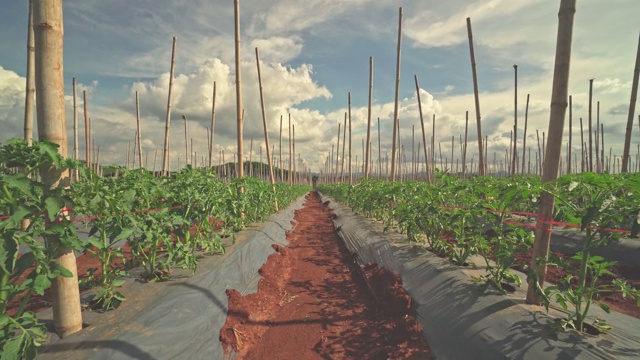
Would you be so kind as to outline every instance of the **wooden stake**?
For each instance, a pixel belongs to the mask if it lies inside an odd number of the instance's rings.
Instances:
[[[243,118],[242,113],[243,109],[242,102],[241,72],[240,37],[240,15],[239,0],[234,0],[235,37],[235,55],[236,87],[236,98],[237,132],[238,161],[242,162],[244,158],[243,151]],[[242,178],[244,175],[244,166],[238,166],[237,178]],[[241,188],[240,190],[241,194],[243,191]]]
[[[347,118],[347,112],[345,112],[344,120],[343,133],[343,146],[342,150],[341,171],[341,181],[344,182],[345,180],[345,173],[344,175],[345,169],[345,158],[346,138]]]
[[[35,0],[32,12],[35,48],[38,54],[35,60],[36,91],[38,95],[37,108],[37,119],[39,140],[47,140],[59,145],[58,151],[63,158],[67,158],[67,139],[65,113],[63,61],[63,11],[62,0]],[[53,321],[55,330],[61,339],[82,329],[82,320],[76,261],[76,257],[72,249],[63,246],[58,235],[46,235],[45,240],[48,251],[53,252],[53,260],[71,273],[71,277],[58,276],[52,279]],[[44,197],[50,196],[58,188],[69,186],[69,171],[43,166],[40,170],[41,179],[44,184]],[[67,216],[66,212],[59,216]]]
[[[402,26],[403,8],[399,7],[399,14],[397,50],[396,75],[395,92],[394,102],[393,137],[392,149],[391,162],[391,181],[395,183],[396,175],[396,165],[397,143],[396,141],[397,131],[396,129],[399,127],[398,110],[399,87],[400,83],[401,50],[402,32]]]
[[[511,167],[512,167],[511,171],[511,175],[515,175],[517,172],[517,160],[516,162],[517,156],[517,125],[518,121],[517,114],[517,70],[518,66],[514,64],[513,66],[514,68],[514,124],[512,160]]]
[[[83,90],[83,102],[84,112],[85,134],[85,158],[86,168],[90,168],[91,163],[90,152],[90,137],[89,124],[87,98],[86,90]]]
[[[338,183],[338,174],[339,156],[340,140],[341,128],[341,124],[342,123],[338,122],[338,132],[336,149],[335,172],[335,177],[334,182],[337,183]]]
[[[630,151],[631,139],[636,101],[637,101],[638,86],[640,74],[640,35],[639,37],[634,70],[628,115],[623,151],[621,171],[626,173],[628,170],[630,159],[629,153]]]
[[[380,126],[380,119],[378,116],[377,120],[378,132],[378,165],[379,179],[381,179],[382,175],[382,170],[381,151],[381,145]]]
[[[28,25],[27,58],[26,81],[25,107],[24,120],[24,139],[27,143],[28,147],[32,145],[33,129],[33,115],[35,95],[35,49],[34,40],[33,17],[33,0],[29,0]],[[76,140],[74,143],[74,155],[77,142],[77,115],[74,115],[74,139]],[[74,90],[75,88],[75,77],[74,79]]]
[[[137,142],[138,146],[139,162],[139,167],[142,168],[142,157],[141,136],[140,115],[139,98],[138,91],[136,91],[135,94],[136,108],[137,130]]]
[[[212,158],[214,141],[215,127],[215,117],[216,95],[216,81],[214,81],[213,85],[212,106],[211,129],[210,138],[208,146],[209,154],[209,168],[213,167],[212,166]]]
[[[279,212],[279,208],[277,198],[275,195],[275,178],[273,168],[271,153],[270,144],[267,121],[267,117],[263,92],[263,88],[261,75],[260,64],[259,51],[257,47],[255,49],[257,69],[258,74],[260,94],[261,102],[261,108],[263,120],[263,127],[265,139],[266,155],[268,163],[270,181],[274,192],[275,210]],[[262,169],[262,162],[259,167]]]
[[[73,152],[74,160],[79,160],[78,136],[78,116],[77,93],[77,81],[74,76],[72,83],[73,83],[73,106],[74,110],[73,119],[73,125],[74,129],[73,131],[74,141],[74,145]],[[79,175],[78,169],[75,169],[73,179],[77,182]]]
[[[569,95],[569,139],[567,153],[567,174],[571,174],[572,168],[571,170],[572,162],[571,164],[572,143],[572,132],[573,128],[572,127],[572,97],[573,96]]]
[[[174,79],[175,61],[176,46],[177,42],[177,37],[174,35],[173,40],[171,61],[167,105],[167,109],[165,125],[165,134],[163,156],[162,175],[166,176],[170,170],[169,165],[169,159],[170,123],[171,117],[172,95],[172,91]]]
[[[589,153],[588,154],[588,171],[593,172],[593,152],[592,147],[593,143],[592,138],[592,100],[593,80],[595,79],[589,79],[589,94],[588,117],[588,130],[589,138],[588,136],[589,141],[588,148]]]
[[[568,88],[572,35],[576,0],[561,0],[560,9],[558,14],[559,20],[553,85],[549,126],[549,134],[548,149],[544,163],[544,170],[542,176],[543,184],[554,180],[558,177],[559,162],[561,155],[561,149],[565,115],[567,107]],[[526,300],[527,304],[540,304],[541,300],[538,288],[543,286],[546,276],[546,260],[548,256],[551,224],[548,219],[552,219],[555,196],[546,192],[542,192],[538,211],[539,215],[536,226],[535,236],[530,267],[537,274],[537,279],[530,281]],[[539,263],[538,258],[544,258],[545,262]]]
[[[414,77],[416,88],[416,95],[418,102],[418,106],[421,126],[422,134],[422,141],[424,149],[425,156],[426,178],[428,183],[432,183],[433,179],[431,175],[431,172],[427,154],[426,136],[425,131],[423,115],[422,108],[421,100],[417,75],[414,75]]]
[[[481,122],[481,118],[479,96],[477,74],[476,68],[476,64],[473,41],[471,22],[469,17],[466,19],[467,23],[467,27],[469,44],[471,61],[472,72],[474,87],[475,104],[476,114],[478,139],[479,151],[479,159],[478,168],[479,176],[485,176],[484,156],[482,140]]]
[[[367,132],[366,141],[367,147],[366,152],[365,163],[364,167],[365,171],[364,177],[367,178],[369,177],[370,157],[370,146],[371,138],[370,140],[371,120],[372,94],[373,88],[373,57],[369,57],[369,91],[368,104],[367,127]]]
[[[352,130],[351,107],[351,94],[349,91],[348,96],[348,121],[349,135],[348,139],[349,143],[348,150],[348,166],[349,180],[349,184],[352,185],[353,183],[352,160]]]
[[[289,174],[288,181],[290,186],[293,186],[293,174],[292,159],[293,155],[292,144],[292,135],[291,130],[292,132],[291,123],[291,115],[289,112],[289,139],[288,137],[289,143]]]

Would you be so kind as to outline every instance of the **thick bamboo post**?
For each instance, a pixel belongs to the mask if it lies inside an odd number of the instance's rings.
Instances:
[[[571,174],[572,168],[571,170],[572,162],[571,164],[572,143],[572,129],[573,131],[572,124],[572,97],[573,96],[569,95],[569,129],[568,133],[569,137],[567,153],[567,174]]]
[[[293,186],[293,175],[292,158],[293,154],[292,145],[292,132],[291,119],[291,115],[290,113],[288,114],[289,118],[289,135],[288,139],[289,143],[289,174],[288,181],[290,186]]]
[[[471,63],[474,88],[475,103],[477,126],[478,139],[479,151],[479,161],[478,170],[479,176],[485,176],[484,156],[482,140],[481,122],[481,118],[479,96],[477,75],[476,66],[476,62],[474,50],[471,22],[469,16],[466,20],[467,24],[467,28],[470,52]]]
[[[215,130],[215,118],[216,96],[216,81],[214,81],[213,86],[212,102],[212,106],[211,127],[210,125],[211,130],[208,147],[209,159],[208,165],[210,169],[212,166],[212,159],[214,139]]]
[[[237,147],[238,161],[242,162],[244,158],[243,151],[243,115],[241,77],[240,32],[240,15],[239,0],[234,0],[235,37],[235,54],[236,102],[237,130]],[[244,166],[240,165],[238,168],[237,177],[241,179],[244,175]],[[242,192],[241,188],[240,192]]]
[[[90,134],[89,123],[88,112],[87,97],[86,90],[83,90],[83,106],[85,130],[85,158],[86,168],[90,168],[91,164],[90,149]]]
[[[369,57],[369,89],[368,104],[367,127],[367,132],[366,141],[367,147],[366,152],[365,163],[364,167],[365,171],[364,177],[367,178],[369,177],[369,173],[368,168],[369,170],[371,160],[370,157],[370,146],[371,138],[370,140],[371,120],[372,94],[373,88],[373,57]]]
[[[271,154],[270,144],[267,121],[267,117],[263,92],[263,87],[262,83],[260,63],[259,52],[257,46],[255,49],[257,69],[259,82],[259,86],[261,102],[261,109],[263,120],[263,127],[265,139],[266,155],[268,163],[270,181],[275,195],[275,179]],[[274,196],[275,202],[275,207],[276,211],[279,211],[278,203],[276,198]],[[259,167],[262,169],[262,162]]]
[[[630,151],[631,139],[633,124],[634,115],[637,98],[639,78],[640,76],[640,35],[639,37],[634,70],[628,115],[623,151],[621,172],[628,172],[630,157],[629,155]]]
[[[175,61],[177,38],[175,35],[173,39],[172,51],[169,82],[167,104],[167,108],[165,124],[165,134],[163,154],[162,176],[168,175],[169,170],[169,152],[170,130],[171,109],[172,105],[172,91],[174,79]]]
[[[515,175],[517,172],[517,126],[518,122],[517,101],[517,70],[518,66],[515,64],[513,65],[514,71],[514,122],[513,145],[512,156],[511,171],[511,175]]]
[[[67,158],[67,138],[65,114],[63,59],[63,9],[62,0],[35,0],[32,12],[35,49],[37,53],[34,69],[37,76],[35,80],[36,91],[38,95],[37,108],[37,119],[39,140],[47,140],[59,145],[58,151],[62,157]],[[55,330],[61,338],[74,333],[82,329],[82,320],[76,261],[76,257],[72,249],[62,246],[57,235],[46,235],[47,251],[54,251],[54,261],[71,272],[71,277],[58,276],[52,280],[53,320]],[[44,166],[39,169],[44,187],[44,196],[48,196],[54,189],[69,186],[69,171]]]
[[[33,129],[33,112],[35,96],[35,49],[34,40],[33,17],[33,0],[29,0],[28,25],[27,58],[26,81],[25,107],[24,120],[24,139],[27,143],[28,147],[32,145]],[[74,123],[77,127],[77,117],[74,117]]]
[[[401,52],[402,30],[402,25],[403,9],[401,6],[399,9],[398,36],[397,47],[396,80],[395,87],[394,108],[393,131],[393,141],[392,145],[391,166],[391,181],[395,183],[396,175],[396,164],[397,142],[396,138],[397,134],[396,130],[399,125],[398,112],[398,105],[400,78]]]
[[[141,136],[140,117],[139,96],[138,91],[136,91],[135,93],[136,99],[135,97],[136,104],[136,108],[137,130],[137,140],[139,159],[139,167],[142,168],[142,157]]]
[[[571,51],[573,20],[575,12],[576,0],[561,0],[560,9],[558,14],[559,20],[553,85],[549,126],[549,140],[547,144],[549,148],[546,155],[542,177],[543,183],[555,180],[558,175],[558,168],[561,152],[565,115],[567,107],[568,87]],[[541,195],[538,213],[540,214],[537,221],[531,264],[531,269],[537,274],[537,278],[530,282],[526,300],[527,304],[540,304],[540,296],[537,289],[543,286],[546,275],[546,263],[539,264],[537,259],[541,257],[547,259],[549,250],[550,230],[551,226],[549,220],[552,217],[555,197],[551,194],[544,191]]]

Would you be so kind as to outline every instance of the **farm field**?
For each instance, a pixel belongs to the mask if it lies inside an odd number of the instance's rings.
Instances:
[[[640,13],[640,1],[580,2],[402,0],[399,4],[371,1],[214,0],[134,2],[78,2],[58,0],[24,0],[3,4],[0,17],[0,115],[0,360],[229,359],[640,359],[640,116],[636,112],[640,79],[640,42],[634,14]]]

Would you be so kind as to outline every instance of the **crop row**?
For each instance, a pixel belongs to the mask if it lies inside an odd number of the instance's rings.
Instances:
[[[561,222],[575,225],[584,231],[583,249],[568,261],[560,259],[534,259],[539,263],[544,262],[549,266],[561,266],[571,273],[559,284],[544,288],[537,286],[535,290],[540,293],[546,306],[555,300],[570,313],[560,324],[563,328],[570,327],[582,330],[591,304],[595,302],[608,312],[608,306],[600,301],[603,294],[618,293],[638,300],[640,306],[639,292],[628,285],[624,279],[615,278],[610,282],[600,281],[605,276],[614,276],[610,269],[616,263],[592,255],[593,250],[618,239],[626,232],[635,237],[640,229],[638,216],[640,212],[640,174],[603,174],[586,173],[564,176],[551,183],[541,184],[538,177],[528,176],[504,178],[483,177],[460,179],[440,173],[433,184],[418,182],[393,183],[371,180],[364,180],[352,186],[347,184],[319,185],[320,191],[351,207],[357,212],[385,223],[387,228],[394,227],[407,235],[410,241],[424,243],[429,250],[448,259],[452,265],[464,266],[472,256],[481,256],[486,264],[486,274],[482,278],[481,290],[493,289],[504,292],[505,284],[520,285],[520,278],[509,270],[515,268],[527,270],[530,284],[537,284],[536,272],[528,271],[528,263],[517,263],[517,259],[530,252],[535,235],[524,226],[530,220]],[[552,192],[557,200],[552,220],[536,216],[541,191]],[[607,330],[608,324],[599,321],[598,328]]]
[[[132,251],[130,262],[142,266],[144,278],[149,281],[164,280],[175,266],[196,271],[198,255],[225,252],[220,240],[250,223],[261,221],[276,211],[277,205],[286,206],[309,189],[303,186],[271,185],[254,178],[235,179],[229,183],[221,182],[210,169],[187,167],[169,177],[157,178],[144,169],[129,171],[121,168],[119,178],[98,176],[92,170],[59,155],[55,145],[47,142],[35,142],[31,147],[21,140],[10,140],[0,147],[0,234],[2,241],[0,248],[0,338],[2,358],[32,357],[46,334],[46,330],[33,313],[25,309],[32,294],[43,294],[57,276],[71,277],[72,273],[54,262],[57,253],[62,249],[92,254],[101,260],[101,268],[92,271],[88,280],[97,289],[91,307],[103,310],[115,309],[125,298],[117,289],[124,284],[125,260],[122,245],[126,242]],[[37,170],[43,166],[51,166],[60,170],[77,169],[80,178],[69,187],[45,192],[42,183],[35,180]],[[90,228],[88,240],[80,240],[76,233],[76,221]],[[8,305],[17,299],[20,305],[9,314]]]

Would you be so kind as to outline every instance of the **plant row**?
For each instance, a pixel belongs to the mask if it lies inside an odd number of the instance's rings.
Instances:
[[[124,284],[127,265],[139,265],[146,281],[165,280],[175,267],[196,271],[199,255],[225,252],[221,240],[250,223],[261,221],[276,211],[276,204],[286,206],[309,189],[302,186],[292,187],[282,184],[271,185],[254,178],[236,179],[228,183],[219,180],[214,172],[205,168],[195,169],[187,167],[169,177],[156,178],[146,170],[119,170],[120,177],[101,177],[75,161],[61,158],[54,143],[35,142],[31,147],[21,140],[9,140],[0,147],[0,237],[0,332],[0,358],[32,358],[46,334],[46,330],[33,313],[25,310],[32,294],[43,295],[57,276],[72,277],[71,272],[53,261],[61,248],[91,254],[100,260],[100,268],[89,270],[89,278],[84,280],[97,289],[91,307],[106,310],[117,308],[125,298],[117,289]],[[35,174],[42,167],[50,167],[62,171],[73,169],[78,171],[79,179],[70,186],[45,191],[43,183],[35,180]],[[90,229],[88,240],[80,240],[77,235],[77,223]],[[9,317],[8,304],[18,299],[19,304]],[[123,244],[130,246],[131,259],[124,259]]]
[[[640,174],[600,174],[588,173],[564,176],[551,183],[542,184],[537,176],[519,176],[507,178],[479,177],[468,179],[460,179],[439,173],[435,183],[410,182],[400,183],[366,180],[352,186],[345,184],[319,185],[320,191],[351,207],[357,212],[385,223],[386,228],[393,227],[406,234],[411,242],[423,242],[429,250],[448,259],[452,265],[465,266],[473,255],[484,258],[486,273],[481,279],[480,289],[484,291],[491,287],[502,292],[511,284],[521,286],[521,280],[511,269],[524,269],[532,282],[537,284],[535,272],[529,270],[528,263],[517,263],[530,251],[534,241],[534,234],[521,224],[535,220],[541,192],[546,191],[555,195],[556,201],[553,218],[557,221],[574,224],[584,232],[583,249],[568,261],[561,259],[536,259],[539,265],[546,261],[546,266],[561,266],[571,274],[555,285],[538,289],[548,310],[551,301],[559,303],[569,314],[559,325],[563,328],[570,327],[581,330],[592,303],[596,303],[609,313],[609,307],[600,301],[605,294],[617,293],[637,299],[640,307],[640,292],[630,287],[624,279],[614,278],[611,282],[601,281],[604,276],[615,277],[610,268],[616,263],[591,254],[595,249],[620,239],[621,233],[610,229],[628,230],[637,237],[640,208]],[[609,326],[599,320],[596,324],[601,331]]]

